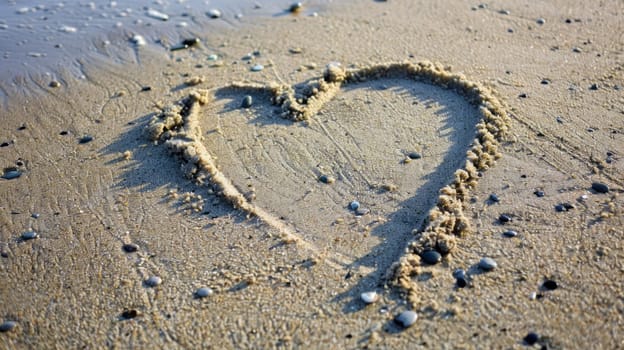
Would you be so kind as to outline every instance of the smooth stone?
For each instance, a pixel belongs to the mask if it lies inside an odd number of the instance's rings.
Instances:
[[[357,201],[352,201],[349,205],[349,207],[350,209],[355,211],[356,210],[359,208],[360,208],[360,203]]]
[[[595,191],[599,193],[608,193],[609,191],[609,186],[603,183],[596,182],[592,183],[592,188]]]
[[[453,274],[452,274],[454,278],[458,279],[461,278],[466,278],[466,274],[465,270],[461,269],[457,269],[455,270],[454,270]]]
[[[210,9],[207,13],[208,16],[213,19],[217,19],[221,17],[221,15],[222,15],[220,11],[216,9]]]
[[[499,221],[502,223],[507,223],[511,221],[512,221],[512,219],[510,215],[506,214],[501,214],[499,217]]]
[[[568,211],[565,208],[562,204],[559,204],[555,205],[555,210],[558,212],[563,212]]]
[[[60,82],[54,80],[49,83],[49,87],[56,88],[61,86]]]
[[[468,284],[467,280],[464,278],[457,278],[456,281],[456,283],[459,288],[463,288],[467,286]]]
[[[300,11],[303,7],[303,5],[301,2],[297,2],[292,4],[291,4],[289,8],[289,12],[295,13]]]
[[[365,304],[371,304],[377,301],[379,296],[378,296],[377,292],[373,291],[368,291],[370,292],[365,292],[361,293],[360,298]]]
[[[121,317],[124,319],[132,319],[138,316],[138,311],[134,309],[127,309],[122,312]]]
[[[92,141],[93,140],[93,136],[89,135],[85,135],[79,139],[79,142],[80,144],[84,144]]]
[[[540,198],[545,196],[545,192],[541,190],[537,190],[533,192],[535,193],[534,194],[538,197],[540,197]]]
[[[524,342],[528,345],[533,345],[538,342],[539,338],[539,336],[538,334],[534,332],[530,332],[523,338]]]
[[[264,68],[264,66],[260,64],[256,64],[258,65],[255,65],[251,67],[251,71],[256,72],[262,71]]]
[[[12,321],[6,321],[1,324],[0,325],[0,332],[7,332],[11,331],[16,328],[17,324],[16,322]]]
[[[394,319],[396,323],[403,327],[403,328],[407,328],[413,325],[416,321],[418,317],[417,313],[416,312],[411,310],[408,310],[401,313]]]
[[[253,99],[251,95],[246,95],[243,99],[241,105],[244,108],[249,108],[251,107],[253,103]]]
[[[34,231],[27,231],[23,233],[22,234],[21,236],[23,240],[30,240],[34,239],[38,237],[38,233]]]
[[[422,260],[427,264],[432,265],[436,264],[440,262],[442,257],[440,253],[434,250],[426,250],[421,256]]]
[[[2,174],[2,178],[9,180],[18,178],[19,177],[23,174],[22,173],[20,170],[14,169],[12,170],[5,171],[3,175]]]
[[[333,177],[326,175],[322,175],[319,177],[319,181],[321,181],[323,183],[330,184],[335,182],[335,179]]]
[[[419,159],[422,158],[421,154],[420,154],[416,152],[410,152],[408,155],[409,158],[415,160],[415,159]]]
[[[152,276],[145,280],[145,284],[150,287],[155,287],[161,284],[162,283],[162,279],[160,277],[156,276]]]
[[[138,251],[139,247],[137,244],[132,243],[128,243],[123,245],[122,248],[125,252],[130,253]]]
[[[218,55],[214,54],[212,54],[208,56],[207,59],[211,61],[216,61],[218,59]]]
[[[366,215],[370,213],[370,209],[360,207],[356,210],[355,211],[355,215],[357,216],[361,216]]]
[[[546,280],[542,285],[544,289],[549,290],[554,290],[558,288],[558,285],[556,281],[552,280]]]
[[[485,271],[490,271],[496,268],[498,266],[497,265],[496,261],[491,258],[487,257],[485,257],[481,259],[478,265],[479,267],[480,268]]]
[[[489,198],[492,202],[496,202],[496,203],[500,202],[500,200],[498,196],[496,194],[492,193],[493,194],[490,194]]]
[[[545,19],[542,18],[538,18],[536,21],[537,24],[541,25],[545,24]]]
[[[506,237],[515,237],[519,234],[517,232],[512,230],[507,230],[509,231],[506,231],[502,234]]]
[[[195,295],[198,298],[204,298],[209,296],[213,294],[215,292],[210,288],[206,287],[202,287],[196,290]]]

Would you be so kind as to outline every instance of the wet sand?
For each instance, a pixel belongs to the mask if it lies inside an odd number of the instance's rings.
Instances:
[[[564,1],[548,4],[491,2],[485,8],[461,2],[354,1],[323,6],[316,17],[307,6],[297,16],[286,13],[203,34],[199,46],[172,52],[153,44],[138,49],[135,63],[93,59],[80,66],[81,80],[72,69],[55,72],[54,78],[41,74],[23,74],[2,83],[1,167],[17,167],[23,174],[16,179],[0,179],[0,278],[0,321],[16,321],[16,328],[0,335],[1,348],[367,348],[532,348],[522,341],[530,331],[540,335],[536,348],[615,348],[623,346],[622,225],[624,78],[622,4],[614,0],[600,4]],[[461,213],[470,227],[451,239],[454,246],[438,265],[421,264],[418,246],[405,250],[437,221],[430,216],[440,198],[439,190],[453,182],[456,170],[464,166],[482,115],[466,96],[438,84],[391,76],[346,85],[304,121],[290,120],[271,93],[228,86],[296,86],[322,77],[327,63],[340,62],[341,69],[355,70],[384,63],[438,61],[443,68],[493,92],[510,121],[508,131],[497,140],[501,157],[462,194]],[[160,139],[152,140],[150,124],[168,105],[183,100],[200,88],[211,98],[197,113],[202,143],[219,170],[246,201],[268,213],[277,224],[226,199],[210,179],[198,179],[193,169],[193,154],[178,156]],[[413,308],[420,316],[414,325],[404,330],[392,320],[399,312]],[[460,267],[470,274],[467,288],[458,288],[452,272]],[[499,267],[486,273],[476,265],[485,256],[495,259]],[[367,307],[358,296],[375,289],[382,297]],[[397,279],[397,265],[407,260],[413,268],[407,278]],[[354,199],[371,212],[360,216],[347,207]],[[207,298],[195,298],[194,292],[205,285],[215,292]],[[609,185],[608,194],[591,190],[593,181]],[[33,228],[40,237],[23,241],[20,234]],[[163,283],[152,288],[143,281],[158,275]],[[240,108],[245,94],[253,96],[252,108]],[[557,281],[557,290],[545,290],[541,285],[547,280]],[[128,253],[121,248],[128,243],[138,244],[138,252]],[[572,203],[570,211],[556,212],[555,204]],[[498,216],[509,213],[513,221],[502,225]],[[322,174],[336,179],[331,185],[318,180]],[[501,235],[509,229],[519,232],[514,238]],[[84,134],[94,137],[89,143],[79,143]],[[256,63],[265,67],[259,73],[250,70]],[[61,82],[58,88],[48,86],[52,78]],[[409,159],[410,152],[418,152],[421,158]],[[488,200],[493,192],[501,201]],[[305,94],[294,97],[303,103]]]

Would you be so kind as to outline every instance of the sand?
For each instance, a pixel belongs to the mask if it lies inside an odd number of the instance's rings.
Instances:
[[[488,3],[486,8],[458,1],[355,1],[322,5],[317,16],[309,16],[313,2],[296,15],[286,13],[200,35],[200,46],[170,52],[150,44],[137,50],[137,61],[120,64],[102,59],[85,60],[78,79],[73,69],[55,71],[60,87],[50,87],[50,75],[24,74],[2,82],[4,127],[0,133],[2,168],[15,167],[24,172],[18,179],[0,179],[0,277],[0,320],[17,321],[16,329],[0,334],[0,348],[527,348],[522,339],[531,331],[541,335],[536,348],[617,348],[623,346],[622,190],[623,186],[624,45],[621,2]],[[479,134],[483,100],[442,83],[393,74],[317,89],[331,92],[317,104],[303,85],[336,84],[345,72],[358,72],[392,62],[411,67],[423,61],[437,62],[438,72],[459,76],[488,93],[504,121],[490,139]],[[191,107],[191,128],[164,138],[152,128],[165,110],[192,95],[206,100]],[[492,162],[466,172],[470,184],[458,190],[457,170],[484,156],[467,154],[475,138],[492,143]],[[418,255],[427,246],[448,252],[439,265],[423,266]],[[406,330],[392,322],[396,314],[414,308],[420,318]],[[457,288],[452,272],[460,267],[470,274],[468,288]],[[486,273],[475,267],[484,256],[495,259],[499,267]],[[366,307],[358,295],[374,290],[381,294],[380,300]],[[347,206],[355,199],[371,212],[358,217]],[[603,194],[590,190],[593,181],[608,184],[611,192]],[[215,291],[208,298],[194,298],[194,292],[203,285]],[[549,292],[540,287],[547,278],[557,281],[558,289]],[[152,288],[143,282],[151,276],[161,276],[163,283]],[[19,236],[32,228],[40,237],[25,241]],[[555,212],[558,203],[570,203],[575,207],[567,212]],[[252,108],[240,108],[245,94],[253,96]],[[125,242],[139,245],[137,253],[123,252]],[[340,62],[340,68],[324,75],[327,63]],[[202,152],[189,153],[183,142],[193,142]],[[513,220],[502,226],[497,217],[508,212]],[[322,174],[336,178],[332,185],[317,181]],[[261,53],[250,61],[240,59],[256,49]],[[123,310],[136,310],[136,318],[122,318]],[[501,234],[510,228],[520,233],[512,239]],[[407,161],[409,152],[418,152],[423,157]],[[501,199],[497,204],[487,199],[493,192]],[[91,143],[78,142],[86,134],[93,136]],[[265,67],[258,73],[249,69],[257,63]]]

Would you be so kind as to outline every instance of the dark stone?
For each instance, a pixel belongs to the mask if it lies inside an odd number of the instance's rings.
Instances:
[[[251,95],[246,95],[243,99],[241,105],[244,108],[249,108],[251,107],[253,103],[253,99]]]
[[[533,345],[538,342],[539,338],[539,336],[538,334],[534,332],[530,332],[523,338],[524,342],[528,345]]]
[[[545,196],[545,192],[541,190],[538,190],[534,191],[534,194],[538,197],[543,197]]]
[[[500,200],[498,196],[496,194],[492,193],[491,195],[490,193],[489,199],[493,202],[497,203],[501,201]]]
[[[152,90],[151,86],[145,86],[141,88],[141,92],[151,91]]]
[[[122,248],[125,252],[130,253],[138,251],[139,247],[139,246],[133,243],[123,244]]]
[[[200,43],[200,39],[198,38],[190,38],[182,41],[182,45],[184,45],[190,47],[198,45]]]
[[[501,214],[498,219],[499,221],[500,222],[504,224],[512,221],[512,217],[508,214]]]
[[[89,135],[85,135],[79,139],[79,143],[81,144],[85,144],[91,142],[93,140],[93,136]]]
[[[598,85],[595,83],[591,85],[589,89],[592,90],[598,90]]]
[[[124,319],[132,319],[138,316],[138,311],[134,309],[126,309],[122,312],[121,317]]]
[[[425,263],[430,265],[434,265],[440,262],[442,257],[440,253],[434,250],[428,250],[424,252],[423,252],[421,256],[421,258]]]
[[[592,189],[597,192],[600,193],[608,193],[609,191],[609,186],[603,183],[595,182],[593,183],[592,184]]]
[[[525,93],[522,93],[518,96],[521,98],[526,98],[529,96]]]
[[[423,157],[419,154],[420,153],[415,152],[410,152],[408,155],[409,158],[412,159],[419,159]]]
[[[556,205],[555,206],[555,210],[558,212],[564,212],[568,210],[564,207],[564,205],[562,204],[558,204]]]
[[[468,284],[466,279],[462,277],[458,278],[457,277],[456,283],[459,288],[465,288],[467,285]]]
[[[13,321],[7,321],[0,324],[0,333],[8,332],[13,330],[17,325],[17,323]]]
[[[549,290],[554,290],[558,288],[558,285],[556,281],[552,280],[546,280],[542,285],[544,289]]]
[[[507,231],[502,234],[506,237],[515,237],[519,234],[517,232],[512,230],[509,230]]]

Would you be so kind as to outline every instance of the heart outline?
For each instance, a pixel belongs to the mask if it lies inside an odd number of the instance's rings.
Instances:
[[[314,79],[299,87],[275,84],[261,84],[241,82],[230,84],[232,88],[271,93],[273,103],[281,108],[281,117],[297,122],[309,120],[347,84],[397,76],[427,83],[453,91],[464,97],[472,105],[478,108],[482,117],[476,125],[477,134],[470,148],[466,153],[465,165],[456,171],[451,183],[441,188],[436,205],[429,210],[427,223],[423,229],[413,229],[414,240],[409,243],[403,256],[389,270],[393,284],[405,292],[410,304],[415,305],[419,302],[417,288],[411,277],[420,273],[420,254],[425,250],[434,249],[445,255],[450,253],[456,244],[456,237],[461,237],[470,231],[470,222],[463,212],[464,205],[469,193],[477,184],[481,172],[492,166],[501,155],[497,148],[508,132],[510,121],[504,106],[490,89],[478,83],[468,80],[464,75],[452,73],[441,65],[424,61],[416,63],[409,62],[377,64],[357,69],[346,70],[335,64],[328,65],[322,78]],[[251,203],[219,169],[214,158],[202,143],[202,131],[199,125],[200,109],[211,101],[210,90],[193,90],[187,97],[165,107],[160,114],[154,116],[147,127],[151,140],[164,142],[172,152],[179,155],[186,162],[185,169],[186,175],[201,185],[208,184],[213,190],[236,208],[258,218],[281,232],[284,243],[295,243],[315,253],[315,248],[300,238],[293,229],[262,208]],[[341,267],[347,259],[338,255],[332,261],[326,261],[330,266]]]

